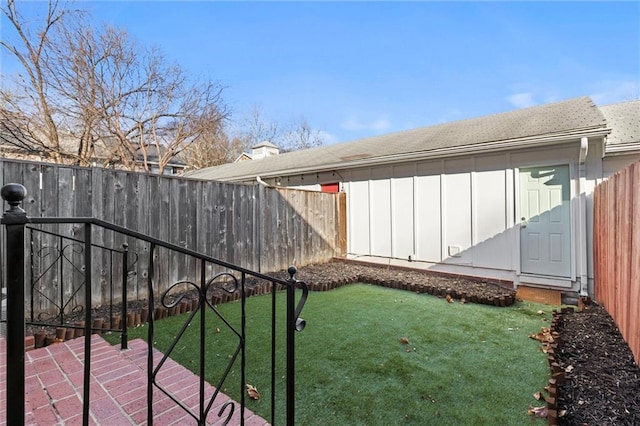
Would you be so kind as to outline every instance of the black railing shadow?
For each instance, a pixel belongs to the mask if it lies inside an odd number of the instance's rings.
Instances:
[[[239,364],[240,372],[238,385],[240,401],[229,401],[217,414],[227,425],[239,405],[240,423],[244,425],[246,372],[246,306],[248,279],[266,281],[272,297],[271,312],[271,424],[276,422],[276,363],[278,353],[276,349],[276,300],[280,289],[286,289],[286,344],[284,349],[286,358],[285,375],[286,423],[293,426],[295,417],[295,331],[301,331],[306,324],[299,316],[309,294],[306,284],[295,279],[296,267],[290,267],[288,280],[264,275],[128,229],[94,218],[29,218],[20,206],[27,190],[19,184],[8,184],[1,189],[2,197],[10,206],[1,219],[6,228],[6,261],[7,307],[6,311],[7,333],[7,407],[25,407],[24,345],[25,323],[25,288],[33,288],[26,279],[25,271],[33,260],[27,253],[31,253],[25,239],[25,229],[44,231],[44,227],[71,223],[79,227],[82,238],[75,239],[70,245],[60,245],[56,259],[66,262],[71,258],[82,259],[81,263],[70,262],[81,283],[66,293],[62,291],[60,301],[54,304],[59,308],[58,316],[63,320],[66,309],[79,298],[80,293],[84,293],[84,358],[83,425],[89,424],[91,351],[91,335],[93,331],[91,317],[94,250],[99,249],[122,254],[121,273],[123,284],[122,310],[127,313],[127,282],[130,275],[127,246],[120,250],[92,243],[95,230],[112,232],[143,245],[147,258],[146,288],[149,301],[148,349],[147,370],[147,424],[153,425],[153,396],[155,391],[163,392],[199,424],[206,424],[210,412],[229,376],[229,371]],[[190,314],[158,363],[154,363],[155,314],[157,283],[155,279],[160,250],[187,257],[197,270],[195,277],[179,281],[169,286],[159,297],[159,305],[169,309],[179,304],[182,296],[172,296],[174,290],[189,288],[196,294],[197,306]],[[198,358],[200,389],[198,409],[194,410],[161,385],[157,379],[164,365],[196,315],[200,318]],[[206,343],[211,331],[205,328],[207,315],[214,315],[228,327],[235,339],[235,351],[217,381],[215,393],[207,398],[204,393],[206,369]],[[239,294],[241,314],[239,326],[226,320],[215,305],[211,293],[217,288],[231,294]],[[25,409],[7,410],[7,424],[24,425]],[[126,325],[123,326],[122,348],[126,348]],[[58,232],[46,230],[53,238],[62,238]],[[302,289],[302,294],[296,304],[296,288]],[[65,255],[66,247],[74,247],[72,255]],[[42,275],[36,275],[36,284]]]

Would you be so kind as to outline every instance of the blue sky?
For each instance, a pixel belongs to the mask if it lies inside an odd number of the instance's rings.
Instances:
[[[505,111],[586,95],[601,105],[640,97],[640,2],[269,2],[159,1],[151,2],[78,2],[77,7],[91,10],[97,21],[125,28],[141,43],[160,46],[168,59],[175,61],[195,76],[214,79],[226,87],[222,97],[232,112],[232,120],[241,121],[257,106],[266,120],[284,124],[304,117],[314,129],[322,130],[329,142],[343,141]],[[5,56],[3,66],[9,69]]]

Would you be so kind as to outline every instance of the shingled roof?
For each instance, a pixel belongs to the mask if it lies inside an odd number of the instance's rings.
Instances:
[[[624,152],[630,150],[640,150],[640,100],[631,101],[608,105],[600,107],[600,109],[606,119],[608,127],[612,129],[611,133],[608,135],[605,150],[606,153]]]
[[[528,144],[534,145],[543,140],[574,136],[607,128],[605,118],[589,97],[580,98],[502,113],[372,137],[353,141],[292,152],[259,160],[222,165],[191,172],[187,176],[195,178],[231,181],[247,180],[259,176],[264,177],[347,168],[373,164],[439,157],[507,148],[510,144],[520,146]]]

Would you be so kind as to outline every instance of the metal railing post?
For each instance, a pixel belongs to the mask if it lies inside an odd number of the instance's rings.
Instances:
[[[127,296],[128,290],[127,286],[128,278],[128,244],[124,243],[123,245],[122,262],[123,260],[122,289],[122,297],[121,320],[122,329],[121,338],[121,349],[124,350],[128,349],[128,339],[127,318],[128,306]]]
[[[296,266],[291,266],[287,269],[290,276],[288,280],[286,307],[286,337],[287,342],[286,355],[286,402],[287,424],[293,426],[295,423],[295,332],[301,332],[306,327],[306,321],[299,316],[305,304],[308,297],[308,285],[303,281],[298,280],[294,277],[297,272]],[[299,286],[302,291],[301,297],[297,304],[295,302],[295,291]]]
[[[92,338],[91,333],[92,281],[92,229],[91,224],[87,223],[84,226],[84,252],[85,274],[85,319],[84,364],[83,391],[83,415],[82,422],[83,426],[88,426],[89,422],[90,388],[91,360],[91,342]]]
[[[292,266],[287,269],[290,275],[289,284],[287,287],[286,308],[286,424],[291,426],[295,424],[295,324],[296,320],[295,315],[295,297],[296,281],[294,276],[297,271],[295,267]]]
[[[0,190],[2,198],[7,201],[10,207],[3,215],[2,222],[6,227],[6,240],[7,292],[7,337],[6,368],[7,384],[6,400],[7,408],[6,420],[8,425],[24,425],[25,417],[25,356],[24,337],[25,331],[24,298],[25,276],[24,272],[25,262],[25,226],[28,221],[26,213],[20,206],[27,194],[26,188],[20,184],[12,183],[4,186]]]

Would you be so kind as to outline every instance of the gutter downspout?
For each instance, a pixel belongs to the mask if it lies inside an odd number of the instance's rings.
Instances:
[[[587,206],[585,189],[586,187],[586,159],[588,151],[588,137],[582,137],[580,141],[579,166],[578,195],[579,223],[578,238],[579,236],[579,247],[580,265],[579,269],[580,279],[580,296],[588,296],[588,279],[587,256],[587,230],[586,212]]]
[[[259,175],[257,177],[256,175],[256,180],[258,183],[259,184],[265,187],[270,187],[269,183],[268,185]]]

